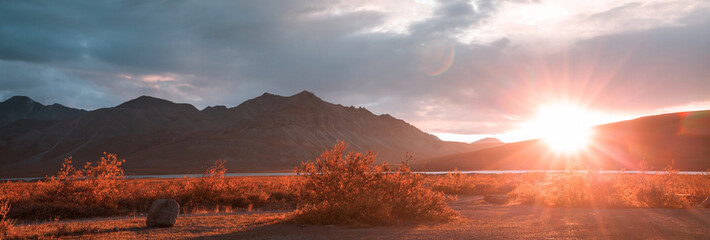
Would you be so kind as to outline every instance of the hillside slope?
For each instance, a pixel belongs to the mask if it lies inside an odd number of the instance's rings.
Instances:
[[[428,159],[415,167],[421,170],[517,170],[540,169],[564,169],[566,160],[574,160],[580,162],[582,166],[586,166],[596,169],[603,169],[614,170],[618,169],[637,170],[641,161],[646,161],[650,169],[662,169],[672,163],[674,168],[685,170],[703,171],[710,168],[710,111],[695,111],[649,116],[626,121],[601,125],[593,129],[595,133],[589,149],[578,154],[567,155],[557,154],[550,150],[544,142],[538,139],[506,144],[502,146],[472,152],[460,153]]]

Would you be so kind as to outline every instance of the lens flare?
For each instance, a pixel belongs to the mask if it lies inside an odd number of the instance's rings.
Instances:
[[[428,43],[422,43],[420,48],[417,54],[419,58],[419,69],[427,74],[431,76],[437,76],[443,74],[450,68],[454,61],[455,57],[455,50],[453,44],[444,42],[432,42]]]
[[[592,126],[598,122],[598,114],[577,106],[566,104],[556,104],[545,106],[540,108],[535,118],[526,124],[529,130],[537,133],[554,152],[569,154],[576,153],[587,148],[590,143],[593,133]]]

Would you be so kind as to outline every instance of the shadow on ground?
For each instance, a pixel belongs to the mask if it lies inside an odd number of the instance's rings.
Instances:
[[[316,225],[304,225],[284,223],[278,223],[251,227],[238,232],[199,238],[195,239],[467,239],[484,238],[488,239],[551,238],[652,239],[700,239],[710,236],[710,210],[701,208],[681,209],[601,209],[579,208],[556,208],[539,206],[517,205],[500,206],[485,203],[480,196],[464,196],[450,206],[461,214],[461,219],[451,223],[429,225],[374,227],[365,228],[359,227]]]

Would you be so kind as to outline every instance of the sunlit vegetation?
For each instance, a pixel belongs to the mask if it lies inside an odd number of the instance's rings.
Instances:
[[[34,183],[7,183],[0,185],[0,190],[3,198],[10,202],[13,207],[8,216],[34,219],[35,218],[46,219],[54,217],[72,217],[106,215],[111,215],[117,213],[124,181],[121,166],[123,160],[117,158],[115,154],[104,154],[97,163],[88,162],[83,168],[78,169],[74,167],[70,158],[66,158],[61,169],[55,176],[48,177],[47,180]]]
[[[580,170],[573,167],[562,173],[547,173],[543,178],[522,182],[510,195],[516,197],[522,204],[541,204],[554,206],[613,208],[685,208],[697,203],[710,194],[710,175],[681,175],[670,166],[657,174],[651,174],[625,173],[621,171],[617,173],[601,173],[590,169]]]
[[[429,183],[433,190],[454,195],[466,194],[473,195],[506,194],[513,197],[515,203],[524,204],[534,204],[561,207],[625,208],[686,208],[701,201],[710,194],[710,174],[700,175],[689,175],[681,174],[670,166],[656,174],[626,173],[622,171],[615,173],[602,173],[598,171],[576,167],[572,164],[563,172],[512,174],[462,174],[455,171],[442,176],[429,176]]]
[[[0,239],[3,239],[6,235],[11,234],[15,220],[8,218],[7,215],[8,214],[10,209],[10,204],[6,201],[2,201],[4,202],[0,202]]]
[[[348,146],[343,142],[339,142],[331,149],[327,150],[314,162],[304,162],[298,170],[299,174],[305,177],[306,181],[301,191],[300,207],[295,216],[295,220],[300,222],[322,224],[362,224],[366,225],[387,224],[402,222],[429,221],[441,221],[453,219],[457,214],[447,206],[447,197],[424,186],[424,179],[422,175],[411,172],[406,161],[395,170],[385,163],[379,164],[374,163],[376,155],[371,151],[366,153],[346,152]]]
[[[177,199],[183,213],[224,212],[273,210],[296,210],[293,214],[280,218],[301,223],[363,225],[380,225],[427,221],[444,221],[456,218],[457,214],[446,205],[457,195],[509,195],[511,200],[505,204],[531,204],[555,207],[610,208],[690,208],[710,195],[710,175],[683,175],[670,166],[658,174],[618,173],[606,173],[571,165],[563,172],[512,174],[464,174],[454,171],[444,175],[425,175],[412,172],[405,161],[401,166],[391,167],[386,164],[375,164],[376,153],[371,152],[361,153],[347,152],[347,144],[340,142],[313,161],[302,163],[297,172],[299,176],[277,177],[225,177],[224,161],[218,160],[200,178],[156,179],[125,179],[122,167],[124,160],[113,154],[105,153],[95,162],[90,162],[79,168],[74,166],[71,158],[66,158],[58,174],[36,182],[0,182],[0,238],[19,236],[16,232],[29,231],[30,225],[14,224],[19,220],[52,220],[38,226],[42,236],[61,236],[111,230],[98,226],[75,224],[65,224],[59,220],[82,217],[113,216],[136,216],[146,213],[152,201],[161,198]]]
[[[437,175],[428,176],[428,183],[432,188],[433,190],[447,194],[454,195],[462,194],[473,195],[498,194],[506,194],[510,192],[523,180],[522,175],[518,174],[463,174],[457,171],[453,171],[443,176]]]
[[[150,179],[125,179],[121,165],[124,161],[113,154],[104,154],[97,163],[87,163],[81,170],[74,167],[70,158],[65,159],[62,169],[55,175],[39,182],[10,182],[0,183],[0,199],[9,203],[12,207],[7,214],[7,218],[32,220],[36,219],[45,220],[49,219],[139,214],[147,212],[152,201],[161,198],[177,199],[183,213],[200,212],[247,211],[260,208],[277,209],[294,208],[299,180],[293,177],[281,177],[277,180],[258,178],[227,178],[223,175],[226,170],[222,161],[218,161],[207,172],[204,177],[160,180]]]
[[[248,211],[255,208],[264,209],[290,209],[295,207],[295,201],[297,197],[300,180],[293,177],[263,178],[230,178],[224,177],[225,170],[223,161],[218,160],[213,167],[207,170],[207,174],[200,178],[187,178],[176,181],[164,181],[157,185],[162,191],[158,191],[150,197],[150,201],[156,198],[172,198],[177,200],[179,204],[189,212],[212,212],[233,211],[242,209]]]

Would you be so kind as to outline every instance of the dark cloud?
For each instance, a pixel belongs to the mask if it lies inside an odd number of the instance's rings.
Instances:
[[[598,108],[625,111],[640,111],[705,99],[710,89],[708,63],[710,54],[708,32],[710,22],[703,12],[694,13],[675,26],[617,33],[576,42],[563,50],[543,51],[505,37],[492,43],[461,44],[457,36],[486,23],[486,19],[498,13],[501,1],[452,1],[438,2],[431,16],[424,16],[409,25],[406,33],[370,31],[388,20],[387,12],[376,10],[349,10],[327,15],[339,3],[332,1],[24,1],[6,1],[0,5],[0,97],[26,95],[46,103],[58,102],[66,105],[90,109],[111,106],[143,94],[166,98],[178,102],[189,102],[201,107],[218,104],[233,106],[265,92],[287,95],[306,89],[335,103],[365,106],[377,113],[391,113],[429,131],[469,134],[501,133],[512,128],[516,119],[531,114],[533,101],[560,98],[579,98]],[[593,16],[586,16],[579,21],[597,21],[621,17],[641,5],[628,4]]]

